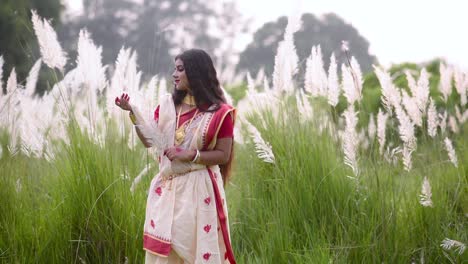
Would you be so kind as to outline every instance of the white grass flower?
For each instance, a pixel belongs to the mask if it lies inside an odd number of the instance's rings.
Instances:
[[[3,70],[4,60],[2,55],[0,55],[0,89],[1,93],[0,91],[0,96],[3,95]]]
[[[342,64],[342,89],[344,93],[344,95],[347,99],[349,105],[354,105],[355,102],[359,100],[359,95],[356,89],[351,70],[349,67],[344,64]]]
[[[414,132],[414,126],[410,119],[406,114],[400,105],[395,107],[395,111],[398,121],[399,119],[399,124],[398,128],[400,137],[403,142],[403,149],[402,154],[403,162],[405,170],[410,171],[412,167],[412,162],[411,157],[412,153],[416,148],[416,138]]]
[[[454,71],[455,86],[456,90],[460,96],[461,104],[461,106],[465,106],[467,103],[468,97],[467,93],[468,91],[468,73],[464,72],[462,72],[460,68],[456,68],[455,73]]]
[[[256,93],[255,84],[253,78],[251,76],[250,72],[247,72],[247,76],[246,74],[247,80],[247,94],[249,95],[254,94]]]
[[[468,109],[466,109],[463,114],[462,113],[460,119],[459,122],[460,120],[460,125],[464,124],[468,119]]]
[[[456,167],[458,167],[458,165],[457,156],[454,148],[452,143],[450,139],[446,137],[444,140],[445,146],[446,149],[450,160],[452,164]]]
[[[344,155],[344,163],[350,167],[353,171],[353,172],[356,177],[359,175],[358,160],[357,156],[358,144],[358,137],[356,129],[357,123],[358,121],[357,114],[354,110],[354,107],[351,105],[344,111],[343,116],[345,120],[345,129],[342,138],[343,147]]]
[[[447,124],[447,121],[448,115],[447,111],[444,111],[444,113],[439,113],[438,118],[439,116],[439,127],[441,128],[441,132],[444,133],[445,133],[446,128]]]
[[[304,122],[313,118],[314,114],[314,112],[307,97],[306,96],[301,90],[300,92],[296,93],[296,101],[299,114],[304,118],[301,118],[301,122]]]
[[[436,136],[437,132],[438,122],[437,111],[435,107],[434,100],[433,102],[432,97],[430,100],[428,109],[427,114],[427,118],[428,134],[433,138]]]
[[[299,60],[296,51],[293,38],[293,34],[300,28],[301,22],[300,17],[290,17],[284,34],[284,40],[279,43],[276,56],[275,57],[275,62],[273,76],[273,82],[274,90],[278,93],[286,92],[290,92],[294,90],[293,76],[297,73],[297,68]]]
[[[368,129],[368,135],[371,140],[373,140],[375,138],[376,132],[377,130],[376,125],[373,114],[370,114],[369,118]]]
[[[269,81],[268,83],[268,78],[265,76],[263,80],[263,84],[264,92],[270,92]]]
[[[383,105],[387,111],[391,115],[392,111],[392,107],[396,107],[401,104],[400,103],[401,101],[401,97],[400,93],[394,85],[391,77],[387,71],[374,66],[374,70],[378,78],[382,88],[382,103]]]
[[[263,67],[261,67],[257,73],[256,77],[255,78],[254,83],[256,86],[261,84],[266,76],[265,77],[265,72]]]
[[[358,95],[358,100],[361,100],[362,98],[362,90],[363,80],[361,68],[357,60],[354,56],[351,57],[350,66],[351,72],[353,75],[353,79],[355,86],[356,91]]]
[[[415,147],[416,145],[416,139],[414,131],[414,126],[407,114],[404,111],[401,107],[402,106],[399,106],[395,108],[395,112],[399,123],[398,129],[401,140],[405,143],[410,147]]]
[[[411,73],[411,71],[410,70],[406,70],[405,73],[408,84],[408,86],[410,90],[413,97],[416,96],[418,88],[416,81]]]
[[[418,80],[416,93],[413,94],[413,96],[419,109],[423,115],[425,114],[427,103],[429,99],[429,76],[425,68],[423,68],[420,73],[420,76]]]
[[[397,154],[400,154],[402,151],[401,147],[398,146],[398,147],[393,148],[392,149],[390,145],[388,146],[387,146],[386,150],[383,154],[384,159],[390,164],[394,166],[396,166],[398,162],[398,158]]]
[[[424,177],[423,183],[421,189],[420,200],[420,204],[425,207],[433,207],[432,197],[432,193],[430,183],[427,177]]]
[[[27,78],[26,84],[25,95],[31,97],[32,97],[35,91],[36,86],[42,61],[41,59],[40,59],[36,61],[34,65],[31,69]]]
[[[443,96],[445,102],[446,102],[452,91],[452,82],[453,70],[450,66],[446,66],[442,63],[440,63],[440,78],[439,89]]]
[[[456,134],[458,134],[460,130],[458,125],[457,122],[456,118],[454,116],[450,115],[448,119],[448,123],[451,131]]]
[[[11,71],[11,72],[7,81],[6,92],[7,90],[7,95],[10,95],[17,91],[16,90],[18,86],[17,80],[17,76],[15,68],[14,67]]]
[[[267,163],[275,163],[275,157],[272,150],[272,146],[267,142],[263,139],[260,133],[257,128],[247,121],[244,121],[244,124],[246,124],[248,132],[249,132],[252,139],[254,143],[257,155],[261,160]]]
[[[46,19],[41,19],[37,14],[35,10],[32,10],[32,21],[34,30],[39,43],[40,50],[42,58],[45,64],[52,68],[56,68],[63,72],[64,67],[67,61],[65,52],[62,49],[57,39],[57,35],[50,24]]]
[[[386,131],[386,124],[388,117],[388,115],[384,113],[380,108],[377,117],[377,136],[379,144],[379,151],[382,156],[385,147]]]
[[[442,242],[440,246],[444,249],[447,250],[451,250],[452,248],[460,255],[462,255],[466,249],[466,245],[463,243],[459,241],[454,240],[447,238],[445,238]]]
[[[414,147],[409,144],[405,143],[403,145],[402,156],[402,160],[404,167],[405,170],[409,172],[411,170],[412,166],[412,154],[414,150]]]
[[[243,145],[245,141],[241,130],[239,127],[240,122],[236,122],[235,126],[234,127],[234,139],[236,143]]]
[[[310,93],[314,96],[326,96],[327,92],[327,76],[325,70],[324,70],[322,54],[320,46],[312,46],[311,54],[306,63],[305,82],[305,90]]]
[[[422,127],[422,113],[418,107],[416,100],[416,98],[414,97],[409,96],[407,92],[404,90],[402,90],[402,104],[406,110],[406,111],[414,124],[420,127]]]
[[[78,77],[82,82],[86,84],[90,90],[94,93],[98,91],[101,92],[104,88],[106,84],[106,78],[105,74],[106,68],[102,64],[102,47],[98,47],[95,45],[90,37],[90,34],[85,30],[81,30],[79,34],[78,46],[77,67],[76,66]]]
[[[328,82],[327,86],[328,86],[327,94],[328,102],[331,106],[335,107],[338,103],[339,100],[340,90],[338,79],[337,70],[337,65],[335,55],[332,53],[330,60],[330,63],[328,73]]]

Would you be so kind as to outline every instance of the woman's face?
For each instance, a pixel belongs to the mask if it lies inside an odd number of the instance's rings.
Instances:
[[[186,74],[184,66],[183,61],[179,59],[178,58],[175,62],[175,66],[173,74],[175,88],[178,90],[186,91],[190,92],[190,87]]]

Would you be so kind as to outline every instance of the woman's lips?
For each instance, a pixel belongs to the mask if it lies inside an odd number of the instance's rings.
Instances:
[[[180,82],[180,80],[174,80],[175,84],[177,84],[177,86]]]

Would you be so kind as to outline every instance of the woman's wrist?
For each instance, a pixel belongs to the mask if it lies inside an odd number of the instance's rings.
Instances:
[[[200,152],[197,148],[197,150],[195,150],[194,155],[192,157],[191,162],[194,163],[198,163],[200,156]]]
[[[133,124],[136,125],[137,123],[136,117],[131,109],[129,112],[129,116]]]

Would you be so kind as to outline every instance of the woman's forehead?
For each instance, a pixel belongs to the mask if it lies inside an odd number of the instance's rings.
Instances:
[[[183,61],[179,58],[178,57],[175,61],[175,65],[177,66],[181,65],[179,66],[183,66]]]

